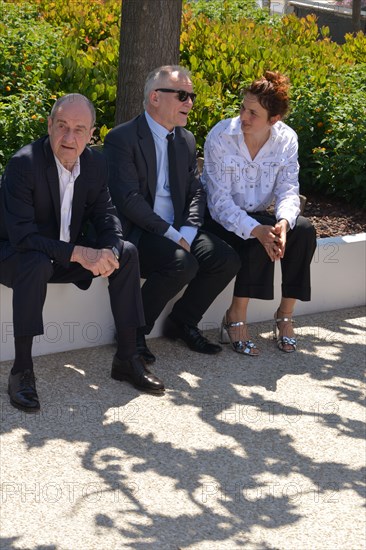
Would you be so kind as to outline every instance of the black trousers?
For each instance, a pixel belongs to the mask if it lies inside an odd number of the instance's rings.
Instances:
[[[234,290],[234,296],[270,300],[274,298],[273,282],[274,278],[274,266],[276,262],[272,262],[262,244],[256,238],[244,240],[232,232],[228,231],[209,217],[205,221],[204,228],[212,232],[232,246],[237,252],[241,260],[241,266],[236,278]],[[315,229],[308,219],[299,216],[294,228],[287,233],[287,238],[284,258],[280,260],[282,273],[282,296],[286,298],[294,298],[303,301],[310,301],[311,294],[310,279],[310,265],[316,246],[316,236]],[[275,216],[265,213],[253,213],[249,215],[264,225],[275,225],[276,221]]]
[[[142,297],[146,322],[145,333],[147,334],[151,331],[156,320],[168,302],[179,293],[184,286],[188,285],[183,295],[175,304],[170,315],[172,319],[178,322],[196,326],[210,305],[236,274],[241,264],[238,256],[231,246],[214,235],[204,231],[198,231],[197,235],[192,244],[190,253],[186,251],[179,245],[165,237],[146,232],[142,233],[138,245],[141,274],[146,280],[142,288]]]
[[[46,297],[48,283],[88,283],[94,278],[93,274],[77,263],[70,263],[70,267],[66,268],[51,261],[47,255],[36,251],[26,251],[28,252],[15,253],[0,262],[0,283],[13,289],[13,314],[14,336],[32,336],[43,334],[43,308]],[[137,250],[134,245],[125,241],[120,258],[120,268],[109,277],[109,292],[112,311],[116,327],[117,333],[129,328],[136,328],[145,325],[140,288],[140,275]]]

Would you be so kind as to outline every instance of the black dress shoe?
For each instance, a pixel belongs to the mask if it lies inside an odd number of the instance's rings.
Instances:
[[[222,347],[219,345],[211,343],[208,339],[203,336],[197,326],[176,323],[169,318],[164,328],[163,335],[173,340],[178,339],[183,340],[188,346],[188,347],[194,351],[205,354],[216,354],[222,351]]]
[[[8,387],[8,393],[10,397],[10,403],[15,407],[25,412],[32,413],[38,412],[40,409],[40,405],[37,393],[34,374],[32,370],[27,369],[14,375],[10,373]]]
[[[141,356],[136,354],[128,359],[122,360],[115,355],[113,359],[111,377],[116,380],[129,382],[137,389],[150,393],[159,394],[163,394],[165,390],[163,382],[150,372]]]
[[[137,331],[136,339],[136,343],[137,353],[144,359],[146,364],[151,364],[155,362],[156,358],[152,352],[151,352],[147,346],[145,338],[145,335],[138,332]]]

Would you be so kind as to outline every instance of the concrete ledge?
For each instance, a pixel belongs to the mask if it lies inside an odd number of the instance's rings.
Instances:
[[[114,323],[109,304],[108,282],[100,278],[93,281],[91,288],[87,291],[82,291],[73,285],[49,284],[44,313],[45,334],[35,338],[33,349],[34,356],[41,355],[111,343],[114,337]],[[318,239],[318,244],[312,263],[312,302],[298,302],[296,314],[306,314],[364,305],[366,301],[366,279],[365,275],[366,257],[366,233],[356,235],[333,238]],[[12,291],[0,284],[0,361],[10,360],[14,357],[12,318]],[[280,298],[280,269],[275,269],[275,301],[251,300],[248,313],[248,322],[264,321],[272,318]],[[222,317],[232,298],[233,281],[216,300],[205,314],[200,327],[204,330],[219,328]],[[161,336],[162,323],[172,307],[172,302],[166,306],[150,337]]]

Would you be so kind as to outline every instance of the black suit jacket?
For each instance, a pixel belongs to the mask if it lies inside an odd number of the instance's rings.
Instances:
[[[103,149],[109,163],[109,186],[113,202],[116,206],[121,220],[124,234],[129,240],[137,244],[142,229],[163,236],[168,229],[170,225],[153,211],[157,181],[157,169],[155,144],[144,113],[131,120],[116,127],[107,134]],[[206,199],[197,171],[196,150],[195,140],[192,133],[180,127],[176,127],[174,143],[177,161],[178,182],[170,182],[171,194],[175,217],[173,226],[178,230],[182,225],[200,227],[203,221]]]
[[[29,250],[36,250],[44,253],[61,265],[68,267],[75,244],[85,244],[85,229],[91,222],[95,239],[94,248],[115,247],[121,250],[123,245],[121,225],[111,200],[107,184],[108,175],[106,162],[101,154],[87,147],[80,157],[80,175],[75,181],[70,230],[70,242],[59,241],[60,229],[60,204],[59,181],[56,163],[48,137],[44,137],[19,150],[9,161],[2,179],[0,191],[0,262],[13,253]]]

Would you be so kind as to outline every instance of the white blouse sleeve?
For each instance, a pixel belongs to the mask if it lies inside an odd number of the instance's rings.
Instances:
[[[277,175],[273,191],[274,192],[275,204],[274,212],[277,220],[284,218],[288,221],[291,229],[295,226],[296,220],[300,211],[299,188],[299,183],[298,178],[299,174],[298,151],[298,143],[296,134],[292,131],[287,145],[283,152],[284,160]]]

